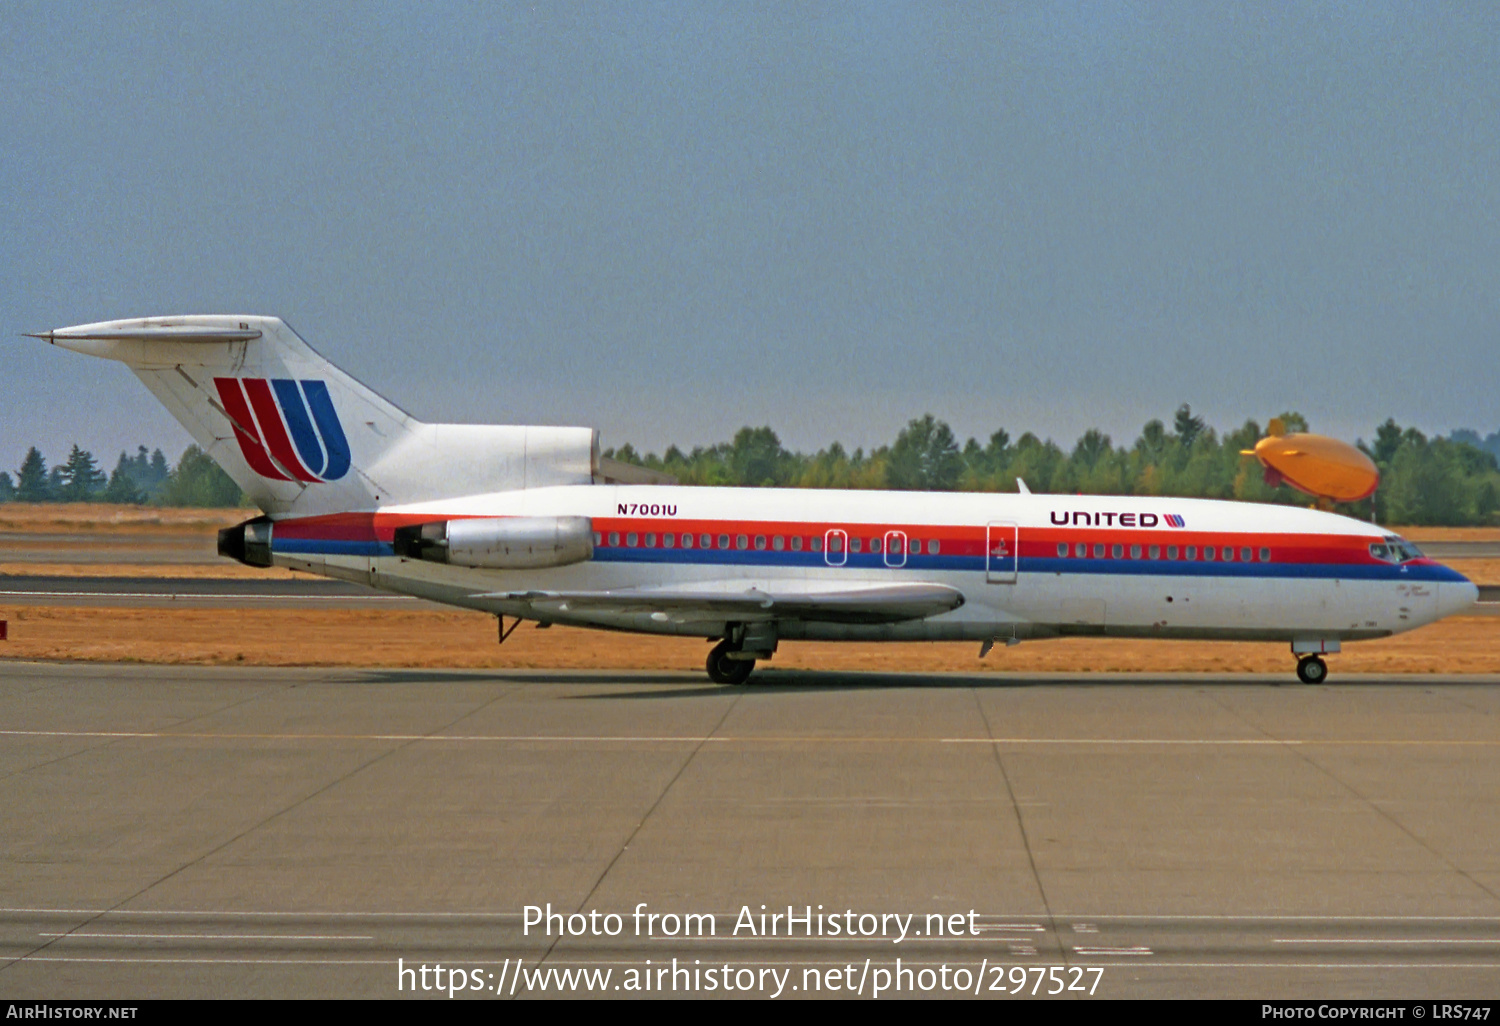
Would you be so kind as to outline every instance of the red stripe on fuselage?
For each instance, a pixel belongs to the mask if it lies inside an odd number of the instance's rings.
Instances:
[[[275,532],[277,538],[305,540],[368,541],[393,542],[395,530],[400,527],[452,519],[469,519],[465,517],[438,517],[427,515],[355,513],[340,513],[276,521]]]
[[[229,416],[243,455],[253,471],[262,476],[274,480],[289,480],[286,476],[276,469],[257,436],[252,433],[255,422],[244,396],[239,379],[231,378],[214,378],[215,383],[222,403]]]
[[[1113,559],[1113,546],[1120,545],[1127,560],[1132,546],[1141,546],[1143,553],[1138,559],[1149,559],[1149,546],[1158,546],[1163,557],[1168,546],[1178,547],[1178,562],[1188,562],[1184,551],[1191,545],[1199,550],[1196,562],[1211,562],[1200,558],[1203,548],[1234,549],[1230,562],[1240,562],[1240,548],[1254,549],[1251,562],[1260,562],[1259,549],[1270,548],[1271,562],[1313,564],[1383,564],[1369,554],[1368,545],[1381,539],[1377,536],[1286,534],[1263,532],[1185,532],[1180,529],[1093,528],[1023,527],[1019,528],[1020,558],[1058,558],[1057,545],[1065,543],[1070,547],[1066,558]],[[791,522],[715,521],[595,517],[592,524],[608,543],[609,532],[621,533],[621,548],[625,548],[625,534],[689,533],[695,536],[712,534],[716,551],[718,534],[731,535],[730,549],[738,550],[737,535],[748,535],[752,551],[756,535],[766,537],[769,552],[775,535],[823,538],[832,529],[862,540],[866,552],[872,541],[884,542],[887,532],[897,531],[907,535],[908,544],[937,540],[942,556],[984,556],[988,536],[984,527],[941,525],[812,524]],[[1075,556],[1075,545],[1086,544],[1086,557]],[[1102,557],[1093,556],[1094,544],[1106,546]],[[658,537],[655,547],[663,548]]]
[[[263,434],[272,454],[282,467],[304,482],[315,482],[320,480],[304,467],[295,452],[268,383],[265,379],[249,378],[243,382]]]
[[[1020,528],[1020,558],[1057,558],[1057,544],[1068,543],[1070,559],[1076,559],[1074,545],[1086,544],[1087,559],[1113,559],[1113,545],[1122,545],[1126,561],[1132,545],[1142,546],[1141,562],[1149,560],[1149,546],[1157,545],[1163,562],[1168,545],[1177,547],[1181,564],[1200,563],[1203,547],[1233,548],[1233,562],[1240,562],[1240,548],[1255,549],[1252,562],[1260,563],[1259,549],[1269,547],[1273,564],[1385,565],[1369,554],[1369,544],[1381,540],[1380,536],[1255,533],[1221,533],[1099,528]],[[700,534],[713,535],[713,552],[721,534],[731,535],[730,548],[738,552],[737,535],[748,535],[751,551],[792,553],[792,549],[774,550],[772,540],[776,535],[824,538],[829,531],[841,531],[851,538],[861,538],[866,551],[874,538],[884,543],[887,532],[898,531],[906,535],[908,543],[938,541],[941,556],[985,556],[987,537],[985,528],[966,525],[884,525],[858,524],[594,517],[593,528],[602,538],[607,549],[610,532],[620,532],[623,549],[627,533],[637,533],[639,549],[646,533],[657,534],[655,548],[663,548],[661,534],[693,534],[695,544],[684,552],[705,551],[698,544]],[[454,519],[471,519],[478,515],[344,513],[277,521],[276,536],[289,539],[391,542],[398,527]],[[753,549],[756,535],[767,537],[766,550]],[[1185,554],[1187,546],[1197,546],[1199,557],[1189,562]],[[1104,557],[1093,557],[1095,543],[1105,545]]]

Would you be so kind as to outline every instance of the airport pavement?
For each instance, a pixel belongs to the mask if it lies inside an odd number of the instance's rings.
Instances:
[[[216,550],[216,531],[207,529],[166,533],[122,531],[112,532],[48,532],[0,531],[0,563],[68,563],[79,564],[120,563],[173,565],[208,564],[222,561]]]
[[[1342,677],[1336,685],[1306,688],[1275,677],[829,674],[766,670],[751,687],[719,688],[689,674],[507,671],[282,670],[0,663],[0,895],[0,991],[9,997],[434,996],[437,963],[493,996],[536,996],[516,967],[609,972],[605,995],[649,967],[668,992],[715,978],[793,996],[886,985],[967,981],[982,994],[1080,985],[1100,996],[1367,997],[1496,997],[1500,974],[1500,677]],[[526,906],[619,915],[619,936],[550,936],[525,927]],[[825,935],[760,935],[762,904],[767,914],[810,908]],[[640,906],[663,917],[639,936],[633,912]],[[870,936],[827,936],[833,916]],[[705,934],[682,937],[686,913]]]
[[[445,609],[442,605],[382,591],[352,582],[306,577],[293,579],[16,575],[0,574],[0,601],[16,605],[150,607],[182,606],[268,608],[362,608]]]

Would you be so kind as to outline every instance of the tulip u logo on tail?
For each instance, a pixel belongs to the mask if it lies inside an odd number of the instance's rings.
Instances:
[[[309,380],[215,377],[215,384],[224,410],[230,420],[246,462],[258,474],[271,480],[295,480],[306,483],[333,481],[344,477],[350,468],[350,448],[324,380]]]

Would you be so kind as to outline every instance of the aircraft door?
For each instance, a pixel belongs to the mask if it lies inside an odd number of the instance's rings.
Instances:
[[[1005,584],[1014,584],[1017,578],[1018,564],[1018,527],[1014,522],[996,521],[988,524],[986,534],[986,583]]]
[[[825,533],[824,546],[825,563],[831,566],[842,566],[847,562],[848,544],[848,537],[846,532],[840,529],[830,529]]]
[[[885,533],[883,546],[886,566],[890,568],[899,568],[905,566],[908,543],[908,539],[905,532],[894,530]]]

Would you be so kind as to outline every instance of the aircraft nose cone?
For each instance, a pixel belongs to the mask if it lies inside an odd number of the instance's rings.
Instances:
[[[1464,580],[1460,582],[1443,582],[1438,589],[1438,608],[1440,617],[1449,616],[1467,609],[1477,601],[1479,592],[1477,585],[1470,581]]]

